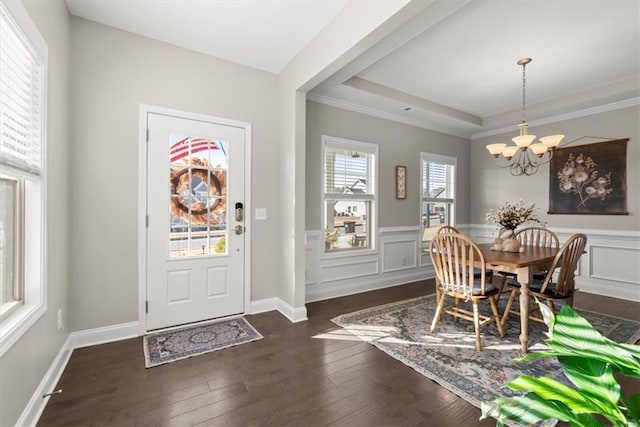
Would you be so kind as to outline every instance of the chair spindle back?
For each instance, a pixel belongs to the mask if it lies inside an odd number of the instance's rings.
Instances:
[[[485,295],[485,263],[483,254],[477,245],[469,238],[461,234],[447,233],[437,234],[432,240],[430,247],[430,253],[434,269],[438,279],[438,285],[443,292],[467,299],[473,294],[474,286],[474,280],[480,284],[480,295]],[[478,264],[481,271],[480,275],[475,274],[474,264]]]
[[[544,293],[548,285],[552,280],[554,271],[559,268],[558,276],[556,281],[555,290],[556,294],[569,295],[575,289],[575,273],[579,259],[583,253],[586,246],[587,238],[585,234],[578,233],[571,236],[564,244],[555,257],[541,288],[541,293]]]
[[[528,227],[520,230],[515,233],[515,238],[519,241],[521,245],[527,246],[548,247],[556,248],[560,247],[559,240],[556,234],[546,228],[540,227]]]

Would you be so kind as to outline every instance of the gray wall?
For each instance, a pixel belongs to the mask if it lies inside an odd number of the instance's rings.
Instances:
[[[70,49],[68,14],[64,0],[55,0],[44,2],[24,2],[25,7],[48,46],[48,90],[47,109],[48,119],[46,133],[48,148],[46,161],[48,193],[46,202],[48,206],[46,243],[48,257],[45,272],[48,287],[47,300],[47,312],[0,358],[0,426],[14,425],[47,371],[69,333],[68,311],[69,253],[69,182],[68,173],[69,133],[68,94]],[[57,309],[63,309],[65,328],[57,331]]]
[[[485,224],[485,213],[506,201],[516,201],[521,198],[526,202],[536,203],[540,217],[544,219],[549,227],[562,227],[580,229],[619,230],[640,231],[639,203],[640,187],[639,164],[640,130],[639,126],[640,108],[636,106],[540,126],[531,126],[530,133],[540,136],[563,133],[567,142],[583,136],[599,136],[613,139],[630,138],[627,150],[627,206],[630,216],[584,215],[547,215],[549,190],[549,169],[547,163],[533,176],[512,177],[507,169],[499,168],[486,149],[486,144],[494,142],[509,142],[512,137],[517,135],[517,126],[512,133],[474,140],[471,145],[471,178],[471,209],[470,222],[476,224]],[[570,145],[575,146],[603,140],[586,139]]]
[[[253,223],[252,300],[274,297],[278,277],[272,266],[278,262],[271,243],[277,240],[279,201],[278,182],[278,117],[275,102],[277,80],[275,75],[213,58],[74,17],[71,21],[73,63],[72,80],[73,147],[71,188],[73,196],[71,243],[74,256],[72,268],[73,285],[72,328],[76,331],[134,321],[138,319],[138,250],[137,246],[138,166],[138,124],[140,103],[193,112],[253,123],[252,179],[252,206],[268,208],[268,220]]]
[[[465,224],[469,222],[469,140],[341,109],[308,100],[307,105],[306,158],[306,230],[317,230],[321,229],[321,177],[322,173],[321,144],[321,134],[379,144],[379,191],[378,206],[380,227],[399,226],[420,226],[420,152],[427,152],[457,157],[457,192],[456,223]],[[395,197],[395,165],[406,165],[408,174],[407,181],[407,198],[399,201]]]

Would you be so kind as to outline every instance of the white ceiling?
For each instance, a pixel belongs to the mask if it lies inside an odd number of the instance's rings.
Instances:
[[[73,0],[66,0],[69,10],[73,15],[216,57],[274,73],[279,73],[295,55],[331,21],[349,1],[347,0],[307,0],[303,1],[279,0]]]
[[[524,56],[534,58],[526,69],[527,118],[530,123],[579,110],[637,102],[640,96],[640,0],[563,1],[529,0],[494,1],[490,0],[433,1],[404,26],[313,89],[307,96],[311,99],[464,137],[481,136],[509,128],[516,130],[521,118],[522,68],[515,63]],[[266,1],[165,1],[66,0],[72,14],[231,61],[277,73],[349,2],[332,0]]]

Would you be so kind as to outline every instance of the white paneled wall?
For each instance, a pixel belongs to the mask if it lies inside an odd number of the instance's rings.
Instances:
[[[321,231],[307,231],[306,262],[306,301],[310,302],[388,287],[434,277],[429,256],[420,250],[420,231],[418,227],[388,227],[379,229],[378,250],[357,253],[325,254]],[[585,233],[588,238],[586,252],[581,258],[576,279],[576,286],[580,291],[640,302],[640,232],[634,231],[581,230],[565,228],[561,229],[553,228],[562,243],[574,233]],[[492,242],[497,232],[494,226],[476,225],[457,225],[459,229],[480,243]]]
[[[422,263],[420,259],[420,227],[391,227],[379,229],[376,250],[368,250],[338,253],[324,254],[324,243],[321,231],[306,231],[306,301],[309,302],[368,291],[425,279],[433,276],[431,265]]]
[[[627,300],[640,301],[640,231],[630,231],[592,230],[561,228],[552,228],[562,243],[574,233],[583,233],[587,235],[587,246],[578,266],[576,281],[576,287],[581,291],[600,295],[611,296]],[[491,242],[496,233],[495,227],[483,225],[473,225],[470,229],[471,236],[479,242]]]

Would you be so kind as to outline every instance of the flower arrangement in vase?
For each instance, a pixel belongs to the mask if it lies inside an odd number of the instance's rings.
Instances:
[[[338,239],[339,233],[338,229],[334,229],[326,228],[325,231],[324,241],[325,243],[325,249],[327,250],[331,248],[337,241]]]
[[[486,215],[487,222],[498,224],[502,230],[500,235],[495,241],[492,249],[510,252],[518,252],[520,249],[520,244],[514,237],[514,233],[517,227],[528,222],[535,222],[544,226],[544,222],[537,217],[534,211],[535,207],[535,203],[527,206],[522,200],[516,203],[506,202],[496,210],[490,210]]]

